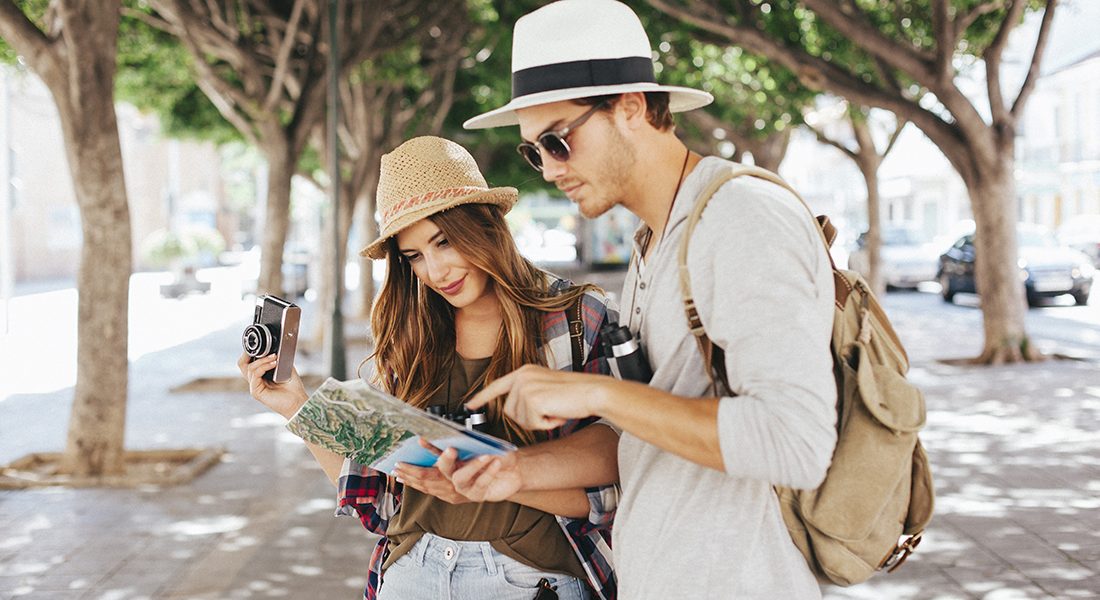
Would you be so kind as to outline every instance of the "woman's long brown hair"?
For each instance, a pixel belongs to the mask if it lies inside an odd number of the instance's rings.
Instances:
[[[449,244],[470,263],[488,274],[500,303],[503,323],[484,380],[486,384],[526,364],[547,365],[541,351],[543,313],[565,310],[586,290],[599,288],[589,284],[572,287],[556,295],[549,295],[547,275],[521,255],[507,226],[502,209],[494,205],[473,203],[461,205],[428,217],[443,233]],[[375,351],[367,360],[373,357],[376,365],[373,383],[408,403],[423,408],[447,383],[456,345],[454,308],[436,292],[419,281],[408,262],[398,251],[395,236],[388,241],[386,280],[374,305],[371,320]],[[534,442],[534,436],[502,413],[499,399],[487,405],[489,420],[502,420],[512,438],[524,444]]]

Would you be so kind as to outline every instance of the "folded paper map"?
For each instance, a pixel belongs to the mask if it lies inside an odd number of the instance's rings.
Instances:
[[[468,430],[452,422],[420,410],[360,380],[342,382],[329,377],[311,396],[286,425],[289,430],[305,440],[352,459],[359,463],[390,474],[398,462],[422,466],[433,466],[437,456],[420,446],[417,438],[423,438],[439,449],[456,448],[459,460],[467,460],[483,454],[504,454],[517,448],[512,444],[480,432]]]

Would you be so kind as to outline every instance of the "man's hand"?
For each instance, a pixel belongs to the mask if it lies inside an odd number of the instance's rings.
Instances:
[[[606,398],[609,387],[619,382],[611,377],[589,374],[558,371],[539,366],[528,365],[495,380],[486,386],[467,403],[467,408],[474,409],[482,407],[498,396],[505,396],[503,411],[511,418],[526,429],[535,430],[547,430],[561,426],[567,421],[596,415],[601,402]]]

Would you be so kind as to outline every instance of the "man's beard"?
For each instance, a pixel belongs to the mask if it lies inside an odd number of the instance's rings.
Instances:
[[[601,177],[601,194],[585,203],[578,202],[579,211],[586,218],[592,219],[600,217],[616,205],[622,204],[626,198],[628,183],[634,168],[636,161],[635,149],[627,140],[618,129],[612,127],[608,147],[614,150],[606,154],[598,172]]]

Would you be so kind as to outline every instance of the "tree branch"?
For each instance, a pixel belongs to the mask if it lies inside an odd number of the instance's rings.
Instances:
[[[975,157],[968,149],[968,144],[988,138],[988,129],[975,109],[953,85],[945,89],[938,87],[933,88],[937,95],[958,120],[951,123],[903,95],[902,91],[877,88],[834,64],[809,54],[802,49],[783,45],[763,32],[751,28],[722,21],[709,21],[700,17],[699,5],[694,1],[690,10],[672,4],[667,0],[647,0],[652,6],[698,29],[697,38],[718,45],[735,44],[753,53],[761,55],[789,69],[810,89],[830,91],[857,104],[882,108],[908,119],[920,128],[944,153],[960,171],[972,172]]]
[[[895,128],[890,136],[885,150],[881,153],[881,157],[884,158],[891,152],[900,136],[902,132],[908,124],[907,120],[900,116],[894,115],[897,120]]]
[[[963,143],[958,129],[913,101],[903,96],[899,90],[886,90],[872,86],[845,70],[821,58],[810,55],[803,50],[782,45],[765,33],[748,27],[699,17],[700,10],[690,10],[670,4],[667,0],[646,0],[654,7],[700,30],[703,40],[719,45],[736,44],[753,53],[762,55],[782,65],[795,74],[804,85],[815,90],[829,90],[858,104],[879,107],[909,118],[931,137],[946,143]]]
[[[7,41],[18,54],[23,56],[34,71],[45,77],[47,73],[56,73],[58,69],[58,57],[52,49],[54,40],[47,37],[26,15],[21,8],[17,6],[10,0],[1,0],[0,5],[0,37]]]
[[[1041,69],[1041,62],[1047,46],[1047,41],[1057,4],[1057,0],[1048,0],[1041,24],[1028,72],[1010,111],[1010,116],[1014,122],[1018,120],[1034,88]]]
[[[1002,9],[1004,6],[1004,0],[995,0],[979,4],[960,16],[956,16],[954,27],[954,35],[956,40],[963,35],[968,28],[980,17],[986,14]]]
[[[854,161],[858,161],[858,157],[855,151],[838,141],[828,137],[824,132],[824,131],[808,123],[804,123],[804,126],[811,131],[820,142],[832,146],[843,153]]]
[[[912,45],[890,39],[870,23],[864,13],[853,5],[849,5],[849,10],[844,10],[833,0],[803,0],[803,4],[810,8],[821,19],[841,34],[849,38],[870,54],[880,58],[888,64],[909,74],[918,81],[934,75],[931,66],[936,58],[930,53],[916,49]]]
[[[956,31],[951,22],[948,13],[948,0],[932,0],[932,21],[934,38],[936,42],[935,61],[935,74],[942,80],[950,80],[952,75],[952,59],[958,38]]]
[[[290,17],[287,23],[282,42],[279,46],[277,57],[275,61],[275,70],[270,85],[268,93],[263,103],[264,111],[271,111],[282,94],[283,82],[287,73],[290,53],[296,43],[296,34],[302,14],[304,0],[295,0]]]
[[[237,103],[233,100],[234,92],[213,70],[203,57],[197,56],[194,62],[199,72],[199,77],[196,78],[196,85],[203,91],[226,120],[236,128],[252,145],[259,146],[259,138],[249,119],[237,109]],[[188,45],[194,43],[186,38],[180,38]],[[193,49],[193,54],[198,51]]]
[[[1011,5],[993,40],[983,53],[983,58],[986,64],[986,82],[992,118],[994,123],[1005,123],[1009,116],[1003,95],[1001,83],[1001,59],[1010,34],[1020,21],[1027,2],[1026,0],[1013,0]]]
[[[171,35],[178,37],[182,34],[181,30],[174,24],[155,15],[144,11],[123,6],[122,11],[123,16],[143,22],[153,28]]]

